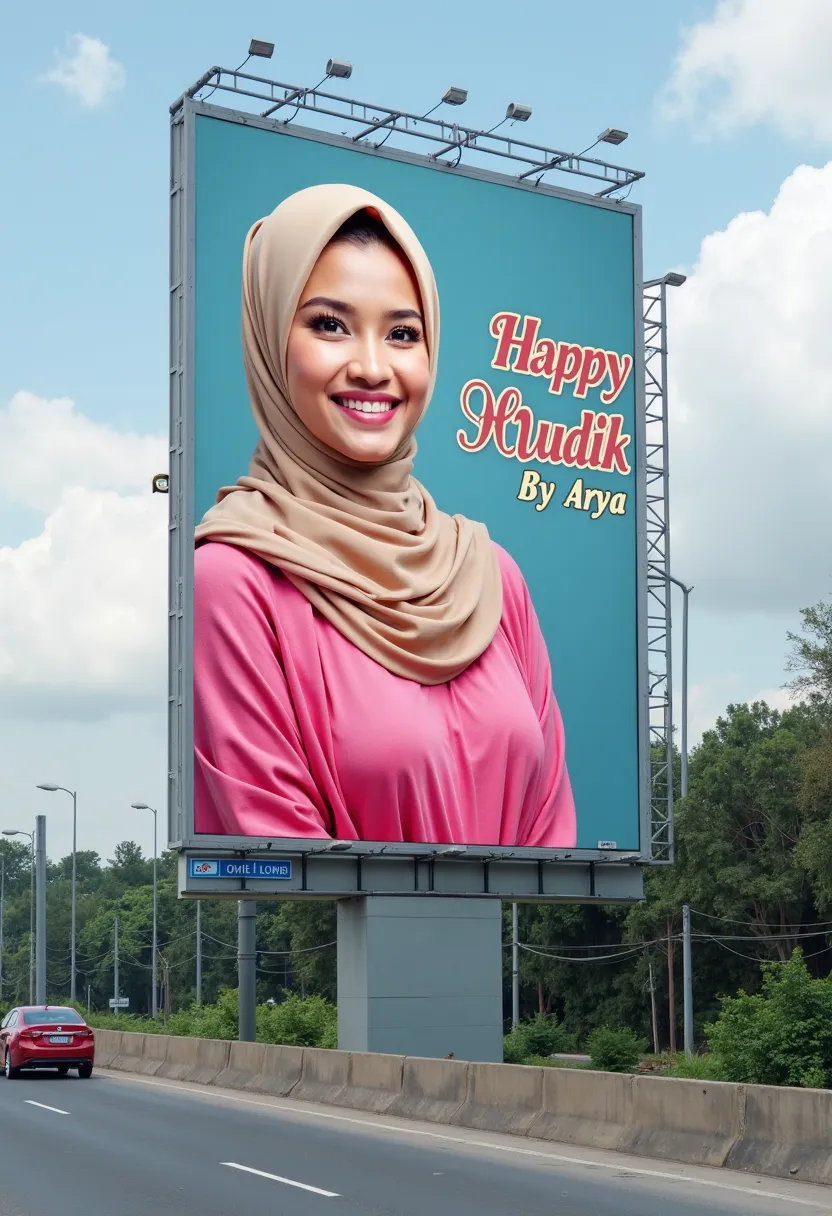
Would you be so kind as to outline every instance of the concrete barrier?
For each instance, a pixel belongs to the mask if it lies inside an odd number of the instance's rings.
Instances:
[[[334,1104],[377,1113],[386,1113],[401,1093],[402,1087],[404,1056],[379,1053],[351,1052],[349,1062],[348,1083],[332,1100]]]
[[[165,1036],[130,1032],[120,1032],[119,1053],[112,1058],[109,1067],[115,1070],[147,1075],[155,1075],[164,1061],[169,1039]]]
[[[832,1185],[832,1091],[758,1086],[559,1069],[433,1059],[107,1031],[97,1031],[96,1054],[99,1067],[332,1104],[402,1117],[709,1166],[717,1166]]]
[[[227,1066],[217,1077],[214,1083],[217,1087],[240,1089],[244,1088],[263,1071],[265,1055],[267,1048],[266,1044],[231,1041]]]
[[[196,1040],[197,1044],[196,1061],[185,1077],[186,1081],[204,1084],[215,1084],[218,1076],[227,1068],[230,1050],[230,1042],[226,1040],[205,1040]]]
[[[544,1068],[538,1067],[472,1062],[468,1065],[468,1084],[465,1104],[450,1122],[454,1124],[489,1131],[525,1135],[541,1111]]]
[[[350,1053],[341,1051],[312,1048],[304,1048],[302,1072],[300,1080],[292,1092],[292,1098],[308,1101],[332,1104],[349,1081],[349,1065]]]
[[[187,1037],[172,1036],[168,1037],[168,1049],[165,1059],[157,1072],[157,1076],[167,1079],[180,1081],[185,1080],[190,1072],[196,1065],[199,1040]]]
[[[730,1168],[818,1183],[832,1184],[832,1091],[749,1085],[745,1087],[745,1116],[743,1133],[728,1155],[726,1165]]]
[[[101,1029],[94,1031],[95,1043],[95,1067],[110,1068],[113,1060],[119,1055],[121,1045],[121,1032]]]
[[[632,1118],[618,1146],[621,1151],[693,1164],[719,1167],[724,1165],[729,1153],[742,1131],[744,1107],[744,1087],[735,1084],[672,1078],[654,1078],[635,1076],[632,1088]]]
[[[297,1046],[277,1045],[260,1045],[264,1053],[258,1070],[256,1066],[256,1056],[253,1052],[248,1058],[240,1055],[241,1063],[252,1065],[252,1070],[249,1079],[243,1086],[246,1091],[284,1097],[291,1095],[301,1079],[305,1049]],[[234,1047],[256,1048],[257,1044],[232,1044],[230,1062],[235,1059]],[[215,1084],[223,1085],[222,1075]]]
[[[542,1110],[533,1121],[527,1133],[531,1137],[587,1147],[617,1150],[632,1119],[633,1104],[632,1085],[634,1078],[628,1075],[562,1068],[545,1068],[543,1077]]]
[[[463,1061],[413,1057],[405,1057],[404,1061],[401,1093],[393,1102],[387,1113],[401,1117],[445,1124],[450,1124],[465,1103],[468,1086],[468,1063]]]

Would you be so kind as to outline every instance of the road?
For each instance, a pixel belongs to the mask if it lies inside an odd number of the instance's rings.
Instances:
[[[0,1083],[0,1216],[162,1216],[236,1216],[241,1210],[286,1216],[529,1216],[668,1216],[793,1216],[832,1211],[832,1190],[803,1184],[623,1157],[615,1154],[366,1115],[357,1112],[98,1071],[88,1082],[42,1074]]]

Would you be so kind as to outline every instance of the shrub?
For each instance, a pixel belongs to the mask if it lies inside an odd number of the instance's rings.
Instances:
[[[754,996],[741,991],[736,997],[723,999],[717,1020],[704,1028],[710,1049],[722,1062],[725,1079],[739,1082],[810,1087],[829,1087],[832,1083],[832,979],[813,979],[805,964],[801,950],[796,949],[788,963],[764,964],[762,992]]]
[[[531,1019],[521,1022],[515,1030],[504,1036],[504,1063],[525,1063],[530,1057],[546,1058],[556,1053],[574,1049],[574,1040],[555,1016],[538,1013]]]
[[[702,1080],[726,1080],[725,1070],[721,1057],[712,1053],[707,1054],[687,1056],[683,1054],[678,1055],[672,1059],[665,1075],[675,1077]]]
[[[645,1051],[647,1046],[644,1040],[639,1040],[629,1028],[614,1029],[607,1027],[597,1027],[589,1037],[587,1047],[593,1066],[599,1070],[615,1072],[626,1072],[634,1068]]]
[[[262,1042],[314,1047],[337,1048],[337,1008],[322,997],[314,995],[303,998],[291,993],[284,1001],[273,1006],[260,1005],[257,1010],[257,1039]]]

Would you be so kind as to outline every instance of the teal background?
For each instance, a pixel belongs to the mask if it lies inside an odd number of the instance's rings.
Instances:
[[[634,354],[634,228],[631,214],[402,162],[197,114],[195,168],[195,519],[212,505],[217,489],[245,474],[257,438],[249,407],[240,349],[240,277],[243,242],[250,225],[298,189],[325,182],[355,183],[379,195],[400,211],[415,230],[430,257],[438,283],[442,329],[438,384],[420,432],[416,472],[444,510],[485,521],[493,538],[513,555],[527,580],[550,652],[555,693],[564,716],[569,770],[577,808],[578,848],[594,848],[601,839],[628,850],[639,848],[636,471],[627,476],[521,463],[501,456],[492,443],[479,453],[464,452],[455,439],[460,427],[473,434],[459,407],[459,390],[468,379],[484,378],[496,392],[515,384],[536,417],[578,424],[582,408],[604,409],[595,388],[582,403],[570,394],[551,395],[545,379],[499,372],[490,367],[496,345],[487,328],[495,312],[514,311],[543,318],[539,336]],[[588,514],[560,506],[577,475],[585,485],[628,493],[626,516],[590,519]],[[558,485],[550,506],[541,512],[516,497],[526,467]],[[635,369],[612,409],[624,415],[630,466],[636,466]]]

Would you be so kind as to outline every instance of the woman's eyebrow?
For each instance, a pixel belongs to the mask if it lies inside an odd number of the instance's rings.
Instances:
[[[387,312],[385,315],[388,319],[394,320],[415,319],[422,321],[422,317],[419,311],[412,309],[401,309]]]
[[[301,305],[302,310],[312,307],[326,307],[330,309],[352,315],[356,311],[352,306],[345,302],[329,297],[318,296],[312,298]]]

